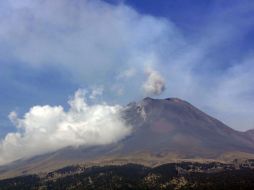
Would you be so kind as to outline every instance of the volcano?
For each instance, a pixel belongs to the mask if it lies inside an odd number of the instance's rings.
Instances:
[[[129,104],[123,109],[122,114],[123,119],[129,124],[133,126],[132,134],[118,143],[103,146],[85,147],[68,147],[48,154],[40,155],[27,159],[18,160],[10,164],[0,167],[0,176],[4,177],[20,175],[31,173],[47,172],[69,165],[79,164],[96,165],[133,163],[140,163],[146,165],[155,165],[180,160],[232,160],[239,157],[244,157],[253,158],[254,152],[254,139],[250,132],[246,133],[235,130],[227,126],[218,120],[208,115],[184,100],[176,98],[158,99],[153,99],[148,97],[138,102],[133,102]]]
[[[142,102],[129,104],[125,112],[125,119],[135,127],[135,131],[131,137],[124,142],[123,152],[135,152],[141,150],[146,150],[153,153],[160,154],[173,152],[188,158],[196,157],[215,158],[226,152],[238,151],[243,152],[253,152],[254,145],[250,135],[247,137],[246,135],[227,126],[218,120],[206,114],[187,102],[177,98],[159,99],[146,98],[141,101]]]

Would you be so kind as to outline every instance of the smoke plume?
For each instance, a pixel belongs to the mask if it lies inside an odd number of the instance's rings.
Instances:
[[[165,90],[165,86],[166,86],[164,78],[162,77],[158,71],[151,69],[153,68],[147,68],[145,72],[147,76],[147,79],[143,85],[143,89],[145,94],[154,96],[159,95]]]

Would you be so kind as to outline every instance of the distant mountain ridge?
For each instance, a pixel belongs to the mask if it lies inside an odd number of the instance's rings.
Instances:
[[[216,119],[208,115],[184,100],[176,98],[158,99],[153,99],[148,97],[138,102],[133,102],[127,105],[122,112],[122,116],[125,121],[133,126],[133,133],[125,139],[117,143],[104,146],[84,147],[74,148],[70,146],[52,153],[36,156],[30,159],[20,160],[8,165],[0,167],[0,177],[13,176],[31,173],[48,172],[66,166],[81,163],[95,165],[131,163],[140,163],[146,165],[156,165],[173,161],[187,159],[198,160],[224,160],[222,159],[232,160],[236,157],[254,158],[254,139],[251,132],[245,133],[234,130]]]

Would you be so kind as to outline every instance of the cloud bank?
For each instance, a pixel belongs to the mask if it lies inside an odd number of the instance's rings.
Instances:
[[[25,158],[57,150],[69,146],[85,146],[104,145],[117,142],[131,133],[131,126],[126,125],[120,114],[122,107],[117,105],[113,106],[102,104],[88,105],[85,99],[85,92],[82,90],[78,90],[72,98],[68,102],[70,108],[66,112],[62,106],[51,106],[47,105],[43,106],[34,106],[25,114],[23,118],[18,118],[15,112],[10,113],[9,117],[13,123],[17,128],[17,132],[7,134],[0,144],[0,165],[22,158]]]
[[[72,74],[72,80],[78,83],[95,83],[96,86],[101,83],[111,86],[113,78],[108,75],[114,76],[131,67],[142,70],[145,58],[158,53],[158,46],[163,46],[165,38],[174,37],[177,42],[175,27],[168,21],[164,19],[155,18],[148,15],[141,15],[131,8],[123,4],[115,6],[102,1],[78,0],[74,1],[64,0],[57,0],[53,1],[49,0],[39,1],[27,0],[22,3],[18,0],[10,0],[0,3],[3,10],[0,14],[0,23],[2,27],[0,29],[0,47],[9,53],[5,55],[5,58],[15,59],[20,64],[27,64],[33,67],[42,67],[46,65],[61,67]],[[132,75],[133,71],[127,71],[124,75]],[[175,49],[175,45],[171,49]],[[8,19],[5,18],[8,14]]]

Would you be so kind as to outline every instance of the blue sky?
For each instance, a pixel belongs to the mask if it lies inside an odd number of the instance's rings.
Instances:
[[[166,84],[166,89],[163,93],[149,94],[157,98],[176,97],[185,99],[210,114],[218,118],[233,128],[243,131],[254,127],[254,87],[253,83],[254,65],[254,21],[254,2],[245,0],[241,1],[234,0],[230,1],[202,0],[157,0],[137,1],[131,0],[121,1],[109,0],[105,1],[57,0],[53,2],[48,0],[43,2],[28,0],[20,1],[16,0],[0,1],[0,93],[0,137],[4,137],[9,132],[16,131],[15,127],[8,118],[9,112],[16,111],[21,118],[32,107],[36,105],[61,105],[67,108],[67,100],[77,89],[82,88],[90,91],[99,87],[103,88],[103,95],[93,104],[104,101],[110,104],[126,104],[131,101],[137,101],[148,95],[141,89],[147,78],[146,69],[151,67],[163,78]]]

